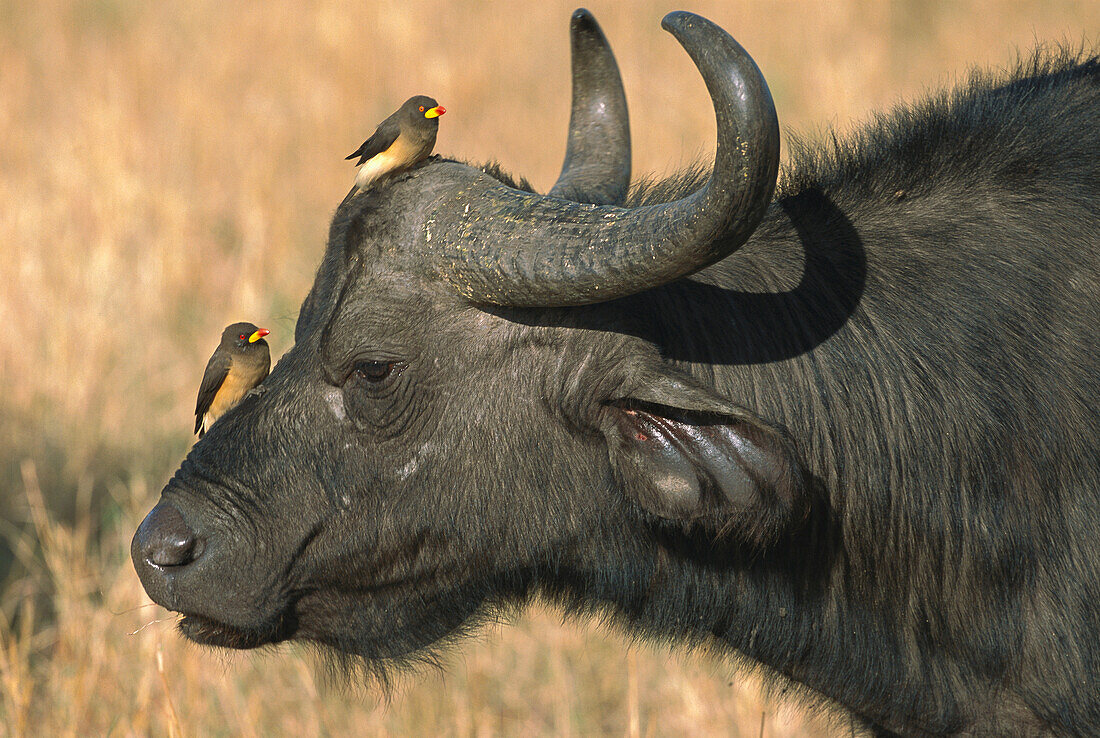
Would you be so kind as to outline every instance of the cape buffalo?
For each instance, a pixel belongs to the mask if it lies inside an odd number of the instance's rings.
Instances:
[[[180,631],[197,642],[244,649],[295,638],[318,643],[381,671],[424,655],[493,614],[537,596],[612,619],[642,638],[718,645],[846,708],[881,735],[1100,735],[1100,58],[1065,52],[1038,54],[1004,78],[976,78],[965,87],[877,119],[844,142],[794,153],[777,186],[779,128],[767,85],[748,54],[719,27],[693,14],[672,12],[663,22],[694,60],[713,100],[719,141],[712,169],[631,188],[626,104],[614,59],[590,14],[573,15],[574,95],[567,159],[549,195],[535,194],[496,169],[437,158],[343,201],[333,219],[326,253],[298,318],[295,343],[266,380],[197,442],[133,538],[132,560],[151,599],[181,614]]]

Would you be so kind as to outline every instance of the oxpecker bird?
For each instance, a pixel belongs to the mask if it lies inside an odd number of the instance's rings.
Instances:
[[[223,331],[220,344],[214,352],[206,367],[197,397],[195,432],[201,438],[214,422],[235,405],[267,376],[270,368],[270,353],[268,343],[262,338],[270,332],[246,321],[230,325]]]
[[[360,158],[356,165],[360,167],[356,179],[357,190],[365,189],[385,175],[407,169],[430,155],[435,143],[438,129],[438,118],[447,111],[429,96],[420,95],[410,98],[398,110],[383,121],[372,135],[353,153],[345,159]]]

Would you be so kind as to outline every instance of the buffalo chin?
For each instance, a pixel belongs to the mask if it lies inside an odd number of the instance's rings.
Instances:
[[[296,628],[295,624],[286,618],[281,618],[279,622],[267,627],[252,629],[244,629],[227,625],[203,616],[184,613],[178,624],[179,631],[187,638],[199,644],[241,650],[246,650],[277,643],[292,637]]]

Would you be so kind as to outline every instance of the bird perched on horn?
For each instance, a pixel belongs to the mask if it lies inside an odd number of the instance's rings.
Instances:
[[[230,325],[223,331],[220,343],[208,362],[199,389],[196,407],[195,433],[201,438],[215,421],[231,409],[251,390],[261,383],[270,370],[270,353],[268,344],[263,338],[271,332],[246,321]]]
[[[365,189],[386,175],[407,169],[430,155],[436,140],[438,129],[438,118],[446,112],[432,97],[418,95],[409,99],[394,113],[385,119],[362,145],[345,159],[360,157],[356,165],[360,167],[356,179],[357,190]]]

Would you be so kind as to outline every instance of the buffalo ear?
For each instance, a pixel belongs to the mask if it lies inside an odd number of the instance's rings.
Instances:
[[[648,377],[624,395],[606,404],[603,426],[614,471],[621,487],[643,508],[658,517],[708,531],[719,536],[731,535],[753,544],[768,544],[805,518],[810,482],[788,436],[780,429],[685,378],[661,374]]]

